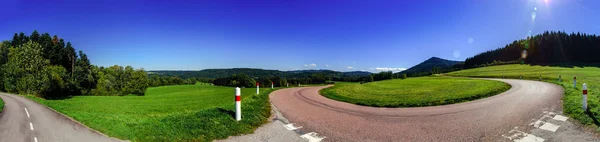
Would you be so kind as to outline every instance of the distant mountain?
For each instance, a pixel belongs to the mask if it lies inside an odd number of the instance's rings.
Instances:
[[[461,61],[455,61],[443,59],[436,57],[432,57],[408,69],[401,72],[399,73],[402,74],[408,74],[422,72],[427,72],[431,71],[434,67],[442,68],[446,68],[451,67],[457,64],[461,63]]]
[[[196,71],[182,71],[162,70],[148,71],[148,74],[154,75],[158,75],[175,76],[182,78],[215,78],[228,77],[234,74],[245,74],[251,77],[271,77],[276,76],[280,77],[293,78],[309,77],[314,74],[321,74],[334,77],[349,77],[347,76],[358,77],[367,76],[371,74],[370,72],[357,71],[347,72],[343,72],[328,70],[300,70],[290,71],[268,70],[264,69],[244,68],[232,68],[230,69],[208,69]]]

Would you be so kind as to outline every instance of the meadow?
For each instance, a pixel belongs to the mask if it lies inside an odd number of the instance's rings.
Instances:
[[[498,78],[510,78],[519,79],[521,78],[531,80],[540,80],[560,85],[565,89],[565,93],[563,97],[563,111],[571,117],[579,121],[584,124],[590,125],[595,123],[595,119],[600,117],[600,98],[599,94],[600,90],[598,87],[600,84],[600,68],[596,67],[559,67],[541,66],[519,65],[514,64],[512,65],[503,65],[477,68],[453,72],[446,74],[452,76],[475,77]],[[586,83],[588,87],[588,103],[589,113],[586,113],[582,108],[582,92],[581,88],[583,83]],[[577,86],[575,89],[573,85],[575,75]],[[600,125],[597,121],[596,126]],[[559,75],[561,79],[559,80]]]
[[[430,106],[457,103],[478,99],[498,94],[509,89],[510,85],[502,82],[496,81],[477,79],[446,77],[422,77],[403,79],[397,79],[373,82],[364,84],[354,83],[337,83],[335,86],[321,90],[319,93],[328,98],[360,105],[379,107],[411,107]]]
[[[4,103],[2,99],[0,97],[0,112],[2,112],[4,105]]]
[[[183,85],[165,86],[148,88],[145,96],[75,96],[71,98],[60,100],[47,100],[31,96],[29,98],[56,110],[74,119],[91,128],[113,137],[126,140],[139,141],[208,141],[227,138],[228,136],[252,133],[258,127],[267,122],[271,110],[267,95],[275,89],[261,89],[260,95],[256,95],[256,88],[242,88],[242,114],[243,121],[234,121],[234,87],[209,86],[197,84],[195,85]]]

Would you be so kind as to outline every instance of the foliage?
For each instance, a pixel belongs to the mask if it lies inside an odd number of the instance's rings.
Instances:
[[[57,36],[51,37],[49,33],[40,34],[35,30],[29,37],[22,33],[15,33],[11,41],[3,41],[0,45],[0,91],[5,91],[13,93],[32,94],[42,97],[49,98],[58,98],[76,95],[112,95],[117,94],[121,95],[132,94],[143,95],[148,85],[147,76],[143,69],[135,71],[129,65],[125,71],[119,70],[115,72],[114,68],[108,68],[98,67],[91,64],[86,54],[81,51],[77,52],[70,42],[66,42]],[[101,87],[96,86],[100,83],[102,83]]]
[[[231,76],[226,78],[218,78],[213,81],[214,86],[215,85],[224,86],[243,87],[255,87],[255,82],[257,82],[253,79],[244,74],[235,75],[235,74]]]
[[[596,58],[596,54],[600,52],[600,37],[592,34],[579,33],[574,33],[568,34],[564,32],[547,31],[542,34],[515,41],[501,48],[484,52],[466,59],[465,64],[465,68],[481,67],[480,65],[491,63],[495,61],[500,62],[519,62],[521,61],[526,64],[540,65],[553,64],[557,64],[563,66],[569,66],[574,64],[589,63],[596,63],[600,62],[600,58]],[[523,51],[526,51],[525,58],[522,58]]]
[[[340,72],[328,70],[307,70],[289,71],[267,70],[261,69],[239,68],[235,68],[231,69],[209,69],[197,71],[149,71],[149,74],[155,75],[168,76],[176,77],[184,79],[191,78],[199,78],[208,79],[225,78],[229,77],[235,74],[244,74],[262,83],[270,84],[270,81],[260,79],[271,79],[276,77],[285,78],[288,83],[297,84],[297,83],[308,84],[317,84],[324,83],[327,81],[337,81],[354,82],[363,81],[372,73],[359,71],[349,72]],[[286,84],[282,84],[283,80],[276,79],[280,81],[275,81],[275,86],[283,86]]]
[[[464,70],[456,72],[449,73],[446,75],[473,77],[496,78],[511,78],[518,79],[520,78],[532,80],[539,80],[540,74],[543,81],[557,84],[563,87],[565,92],[563,99],[563,111],[571,117],[579,121],[584,124],[590,125],[594,124],[594,120],[581,109],[582,103],[582,92],[581,87],[583,83],[587,83],[588,87],[588,106],[592,115],[596,118],[600,118],[600,91],[600,68],[596,67],[573,67],[573,68],[523,65],[498,65],[500,66],[495,66],[471,69]],[[573,77],[577,76],[577,88],[573,88]]]
[[[234,89],[230,87],[203,85],[197,85],[181,85],[165,86],[148,88],[145,96],[129,96],[115,97],[93,96],[75,96],[69,99],[59,100],[48,100],[35,97],[28,97],[36,101],[50,107],[92,128],[110,136],[125,140],[140,141],[211,141],[215,139],[223,139],[233,135],[247,134],[251,133],[262,124],[266,123],[268,118],[272,114],[268,96],[272,89],[261,89],[260,95],[256,95],[254,88],[242,88],[242,121],[235,121],[234,116]]]
[[[417,77],[419,78],[397,79],[374,82],[365,84],[349,83],[339,83],[332,87],[321,90],[320,93],[324,96],[328,98],[360,105],[379,107],[411,107],[430,106],[448,104],[463,102],[482,98],[498,94],[507,90],[511,87],[507,83],[496,81],[475,79],[444,77]]]

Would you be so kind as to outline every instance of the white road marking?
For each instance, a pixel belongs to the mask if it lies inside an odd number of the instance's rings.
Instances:
[[[25,108],[24,108],[28,118],[29,116],[30,118],[30,116],[27,109]]]
[[[317,133],[313,132],[309,132],[311,133],[308,133],[300,136],[303,137],[301,138],[308,139],[309,142],[319,142],[325,138],[326,137],[321,137],[317,136]]]
[[[30,129],[33,130],[34,130],[33,124],[31,122],[29,123],[30,125]]]
[[[545,123],[546,122],[540,121],[542,120],[537,120],[536,122],[529,124],[532,125],[537,128],[541,126],[541,125]]]
[[[542,142],[546,140],[544,139],[530,134],[526,134],[526,136],[520,139],[514,140],[514,142]]]
[[[561,126],[549,123],[546,123],[544,124],[540,127],[538,128],[554,132],[556,132],[556,130]]]
[[[295,130],[301,128],[302,128],[302,126],[298,127],[296,127],[292,124],[294,123],[292,123],[284,125],[285,128],[289,130]]]
[[[553,119],[561,121],[565,121],[569,118],[568,117],[560,115],[555,115],[555,117]]]
[[[546,140],[544,139],[531,134],[528,134],[524,132],[517,130],[514,129],[510,131],[509,132],[510,135],[511,133],[513,134],[509,136],[503,135],[502,136],[511,140],[515,142],[542,142]]]
[[[34,142],[38,142],[37,137],[34,137]]]

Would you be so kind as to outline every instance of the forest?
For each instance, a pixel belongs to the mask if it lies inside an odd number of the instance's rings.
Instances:
[[[525,39],[517,40],[501,48],[484,52],[466,59],[464,67],[467,68],[475,68],[489,65],[521,63],[525,64],[538,65],[574,66],[580,65],[595,64],[600,63],[600,58],[595,56],[600,52],[600,37],[594,34],[578,33],[568,33],[561,31],[547,31],[541,34],[529,37]]]
[[[29,94],[47,98],[58,98],[76,95],[99,95],[103,96],[135,94],[136,95],[144,95],[145,91],[148,86],[148,77],[146,73],[143,69],[134,69],[130,66],[125,67],[116,65],[109,67],[100,67],[92,65],[86,54],[81,50],[77,52],[70,42],[67,42],[56,35],[52,36],[47,33],[41,34],[34,30],[28,37],[23,32],[14,34],[13,39],[9,41],[3,41],[0,45],[0,91],[23,94]]]

